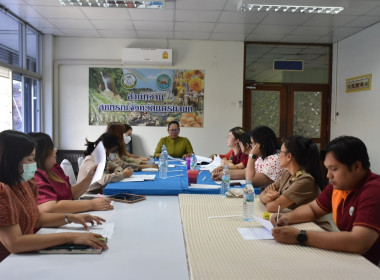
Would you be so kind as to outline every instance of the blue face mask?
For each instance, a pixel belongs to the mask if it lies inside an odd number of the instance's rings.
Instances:
[[[27,181],[34,177],[35,173],[37,169],[37,165],[35,161],[34,163],[24,164],[23,165],[24,172],[23,173],[21,176],[23,180],[23,181]]]

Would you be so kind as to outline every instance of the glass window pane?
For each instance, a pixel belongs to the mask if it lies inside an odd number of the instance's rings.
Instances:
[[[26,48],[27,52],[26,67],[29,71],[37,72],[38,52],[38,33],[32,29],[27,27],[26,32]]]
[[[13,79],[12,100],[13,107],[12,105],[13,125],[13,129],[19,131],[23,132],[24,130],[24,112],[23,107],[24,109],[23,94],[22,79],[21,75],[15,74],[13,74]]]
[[[252,93],[251,116],[251,130],[255,127],[260,125],[264,125],[270,127],[275,132],[277,136],[279,136],[280,106],[280,91],[266,91],[252,90],[251,93]]]
[[[1,99],[0,108],[0,131],[2,131],[8,129],[12,129],[12,86],[11,71],[7,69],[3,68],[0,68],[0,101]]]
[[[294,110],[293,135],[299,135],[310,138],[320,138],[321,121],[322,111],[322,92],[304,91],[294,91]]]
[[[21,33],[20,23],[16,20],[8,15],[0,11],[1,32],[0,41],[0,60],[4,62],[12,65],[21,66],[20,51],[21,47],[20,46],[20,31]]]

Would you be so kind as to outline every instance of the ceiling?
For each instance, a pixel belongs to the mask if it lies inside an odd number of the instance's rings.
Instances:
[[[256,12],[245,12],[237,11],[237,0],[167,0],[165,10],[142,9],[100,8],[84,7],[62,7],[57,0],[0,0],[0,5],[5,7],[43,33],[59,36],[70,36],[112,38],[165,39],[222,40],[245,41],[301,43],[333,43],[356,33],[380,21],[380,0],[355,0],[347,1],[349,6],[342,12],[337,15],[303,14]],[[0,28],[0,36],[10,31],[3,23]],[[321,0],[314,0],[313,4],[317,5]],[[331,0],[332,4],[337,1]]]

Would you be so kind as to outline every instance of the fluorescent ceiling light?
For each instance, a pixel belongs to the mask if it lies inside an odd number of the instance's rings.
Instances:
[[[337,14],[345,9],[343,6],[330,6],[320,5],[321,1],[313,1],[313,3],[309,1],[297,1],[298,0],[288,1],[284,0],[280,1],[246,0],[239,0],[238,2],[237,9],[243,11],[279,12],[294,13],[300,13],[323,14]],[[306,5],[306,2],[312,3],[312,5]],[[287,1],[289,3],[283,3]],[[334,1],[330,1],[330,3]]]
[[[73,7],[71,6],[88,7],[93,7],[116,8],[156,8],[160,9],[164,7],[165,1],[166,0],[158,1],[134,1],[106,0],[58,0],[62,6]]]

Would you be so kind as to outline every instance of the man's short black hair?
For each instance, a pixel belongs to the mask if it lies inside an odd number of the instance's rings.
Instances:
[[[355,162],[360,161],[362,165],[364,170],[370,170],[370,163],[368,154],[367,149],[364,143],[358,138],[351,136],[341,136],[332,140],[326,147],[325,151],[323,151],[323,161],[327,153],[333,153],[335,158],[340,162],[346,165],[350,171],[352,166]]]

